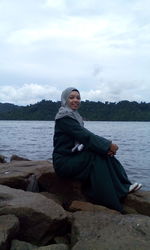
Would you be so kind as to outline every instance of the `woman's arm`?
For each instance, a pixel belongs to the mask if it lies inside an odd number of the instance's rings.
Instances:
[[[77,141],[80,143],[84,144],[85,147],[89,150],[94,151],[97,153],[103,154],[107,154],[109,152],[112,142],[104,138],[97,135],[96,135],[80,125],[76,120],[69,117],[66,117],[56,120],[57,125],[59,126],[64,133],[68,135],[76,141]]]

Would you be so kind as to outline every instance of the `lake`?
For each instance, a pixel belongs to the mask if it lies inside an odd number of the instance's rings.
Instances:
[[[119,146],[119,149],[116,157],[120,160],[126,171],[131,181],[135,182],[142,182],[144,190],[150,190],[150,126],[150,122],[117,122],[85,121],[85,127],[96,134],[111,140]],[[5,155],[8,162],[13,154],[33,160],[51,160],[53,148],[53,143],[54,121],[0,121],[0,154]]]

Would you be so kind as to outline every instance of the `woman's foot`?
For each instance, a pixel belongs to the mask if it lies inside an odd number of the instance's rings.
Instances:
[[[135,183],[131,185],[130,185],[129,189],[129,193],[135,192],[135,191],[139,190],[142,186],[142,184]]]

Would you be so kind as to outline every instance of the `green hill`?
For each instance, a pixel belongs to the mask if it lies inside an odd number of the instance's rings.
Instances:
[[[79,111],[82,116],[85,120],[110,121],[150,121],[150,103],[141,102],[141,103],[125,101],[117,102],[119,103],[109,102],[104,102],[106,103],[89,101],[81,102],[81,106]],[[19,106],[11,104],[5,103],[0,103],[0,120],[54,120],[57,111],[60,106],[60,102],[54,102],[50,100],[43,100],[35,104],[24,106]]]
[[[0,103],[0,113],[8,112],[18,108],[19,106],[13,104],[7,103]]]

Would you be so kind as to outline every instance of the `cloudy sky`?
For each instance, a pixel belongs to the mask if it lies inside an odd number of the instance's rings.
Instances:
[[[150,0],[33,0],[0,0],[0,102],[7,102],[19,105],[25,105],[35,103],[43,99],[56,101],[60,99],[61,92],[68,86],[73,86],[79,89],[83,100],[104,101],[112,101],[117,102],[121,100],[138,101],[150,102]]]

